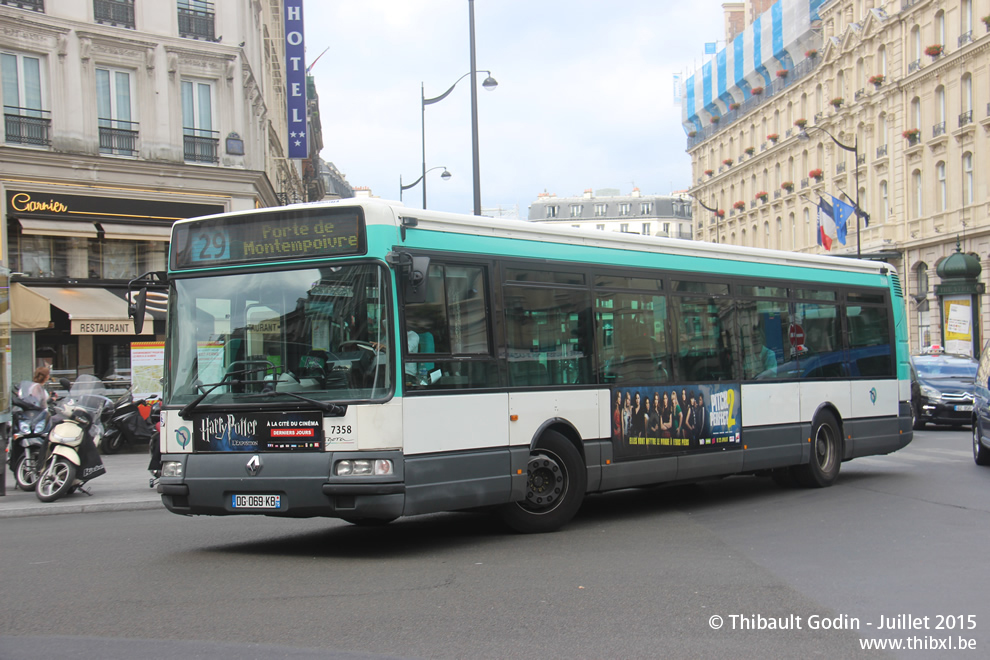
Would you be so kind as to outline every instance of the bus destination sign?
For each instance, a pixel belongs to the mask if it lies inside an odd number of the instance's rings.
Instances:
[[[320,258],[363,254],[366,250],[362,220],[358,209],[344,209],[334,212],[321,209],[295,209],[177,224],[174,231],[173,270],[232,264]]]

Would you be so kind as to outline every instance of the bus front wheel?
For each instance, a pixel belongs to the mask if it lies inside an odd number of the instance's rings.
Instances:
[[[586,469],[580,454],[576,448],[565,436],[553,431],[547,431],[542,436],[531,454],[527,468],[527,489],[525,500],[503,505],[499,511],[501,519],[513,530],[523,533],[537,533],[554,531],[570,521],[576,514],[583,500],[587,483]]]
[[[812,428],[811,449],[810,461],[806,464],[792,468],[793,476],[799,485],[808,488],[818,488],[831,486],[838,476],[842,458],[842,443],[839,425],[834,415],[824,410],[816,418]]]

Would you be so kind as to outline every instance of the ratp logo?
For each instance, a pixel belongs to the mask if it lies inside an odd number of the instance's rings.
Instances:
[[[877,400],[878,394],[876,388],[871,388],[870,393],[869,391],[870,399],[872,404],[875,405]]]
[[[191,433],[187,427],[183,426],[176,430],[176,440],[182,449],[186,448],[190,442],[191,438]]]

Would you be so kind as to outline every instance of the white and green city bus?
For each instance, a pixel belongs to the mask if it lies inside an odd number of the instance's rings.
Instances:
[[[903,296],[896,271],[882,263],[569,228],[411,209],[397,203],[366,199],[294,205],[178,221],[173,230],[167,280],[169,295],[162,431],[163,473],[158,488],[167,509],[180,515],[329,516],[357,523],[379,523],[414,514],[490,507],[515,530],[536,532],[554,530],[574,517],[586,493],[744,474],[769,476],[781,483],[820,488],[835,483],[842,461],[899,450],[912,439],[908,352]]]

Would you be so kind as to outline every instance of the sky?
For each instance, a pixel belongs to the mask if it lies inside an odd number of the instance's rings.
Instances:
[[[689,75],[703,62],[704,42],[724,39],[721,1],[705,0],[475,0],[476,69],[491,71],[499,86],[491,92],[480,87],[487,74],[478,73],[479,154],[482,207],[517,208],[523,219],[540,192],[565,197],[610,187],[626,195],[636,186],[644,194],[665,194],[690,187],[690,165],[679,105],[674,103],[674,73]],[[352,186],[369,187],[374,196],[398,200],[400,181],[410,184],[422,175],[421,99],[439,96],[470,69],[469,0],[304,0],[306,56],[317,84],[324,145],[321,158],[335,164]],[[434,210],[471,213],[473,206],[470,75],[444,100],[425,107],[426,168],[446,167],[453,176],[444,182],[441,168],[427,174],[427,206]],[[422,207],[422,184],[401,193],[405,205]]]

